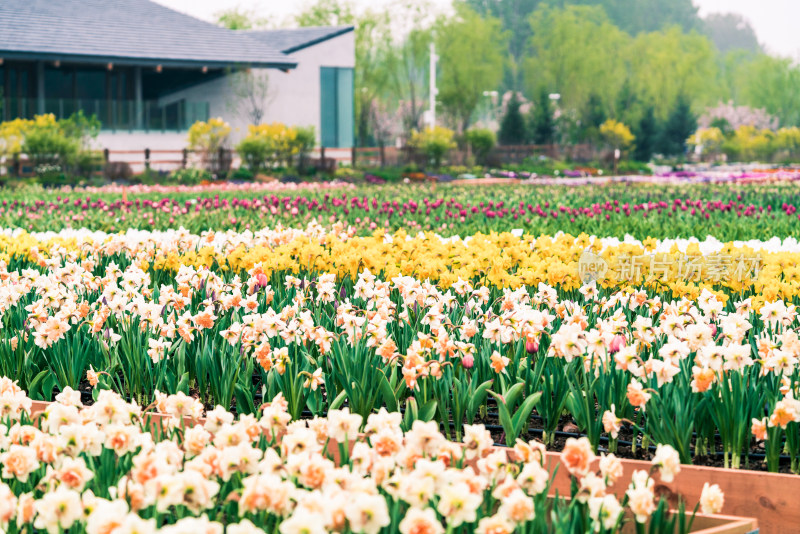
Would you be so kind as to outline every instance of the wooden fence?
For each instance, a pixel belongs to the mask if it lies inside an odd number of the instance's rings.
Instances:
[[[104,164],[96,169],[95,174],[103,174],[108,168],[116,168],[115,172],[128,165],[130,172],[137,173],[149,170],[171,171],[191,167],[200,167],[209,169],[216,173],[225,173],[242,164],[234,150],[222,149],[209,157],[189,149],[162,149],[116,150],[107,148],[102,151]],[[408,147],[380,147],[334,148],[323,147],[313,150],[305,164],[325,172],[332,172],[343,163],[356,165],[363,168],[388,166],[396,167],[414,164],[423,169],[429,163],[423,153]],[[592,161],[597,155],[593,146],[585,145],[515,145],[495,147],[483,163],[493,167],[500,167],[506,164],[518,164],[530,159],[542,157],[582,162]],[[33,162],[23,155],[16,155],[3,165],[11,175],[23,177],[35,176]],[[466,165],[475,161],[469,151],[452,150],[442,163],[446,165]]]
[[[488,156],[486,162],[489,166],[498,167],[508,164],[519,164],[529,159],[533,159],[543,156],[551,159],[587,162],[594,160],[597,156],[597,152],[593,146],[588,144],[568,145],[551,145],[505,145],[495,147]],[[358,167],[376,167],[383,166],[394,167],[415,164],[423,168],[427,162],[424,154],[408,147],[398,148],[391,145],[386,147],[360,147],[353,149],[353,159]],[[444,161],[445,165],[466,165],[474,159],[468,151],[451,150]]]
[[[212,172],[225,173],[238,166],[242,163],[233,149],[222,149],[207,158],[200,152],[187,149],[155,149],[147,148],[135,150],[118,150],[106,148],[102,150],[102,160],[98,162],[93,174],[101,175],[111,168],[114,174],[125,174],[124,168],[128,167],[128,172],[139,173],[148,170],[172,171],[189,167],[209,168]],[[332,172],[343,162],[349,163],[353,156],[353,149],[326,148],[322,147],[311,152],[304,164],[326,172]],[[0,165],[10,175],[21,177],[32,177],[36,175],[34,162],[24,154],[16,154]]]

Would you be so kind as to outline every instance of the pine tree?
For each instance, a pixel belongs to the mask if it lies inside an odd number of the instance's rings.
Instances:
[[[555,121],[549,96],[547,92],[543,90],[540,94],[539,100],[533,111],[531,122],[531,127],[533,142],[540,145],[552,144],[555,137]]]
[[[526,140],[527,135],[525,122],[520,110],[521,104],[515,92],[508,103],[505,115],[503,116],[498,134],[498,140],[501,145],[518,145],[523,144]]]
[[[662,135],[660,151],[665,155],[683,155],[686,151],[686,140],[697,130],[697,118],[692,112],[689,100],[684,95],[680,95],[676,101],[675,106],[669,116],[665,125]]]
[[[641,119],[635,132],[636,139],[635,142],[634,159],[638,161],[647,162],[652,158],[659,140],[658,124],[655,117],[654,108],[650,105],[645,111]]]
[[[583,128],[582,136],[585,140],[592,141],[599,141],[599,128],[608,118],[601,99],[595,92],[590,94],[582,114],[581,121]]]

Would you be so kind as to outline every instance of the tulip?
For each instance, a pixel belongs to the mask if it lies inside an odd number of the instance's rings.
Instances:
[[[626,338],[622,335],[619,334],[614,336],[609,346],[609,352],[612,354],[619,352],[622,348],[626,346]]]

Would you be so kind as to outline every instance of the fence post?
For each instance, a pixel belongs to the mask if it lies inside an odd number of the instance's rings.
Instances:
[[[218,175],[222,173],[224,169],[225,163],[225,150],[222,146],[218,150],[217,159],[216,172]]]
[[[150,170],[150,149],[145,147],[144,151],[144,155],[145,159],[144,164],[146,170]]]
[[[324,144],[322,147],[321,145],[320,165],[324,172],[326,170],[325,155],[325,149]]]
[[[189,149],[185,148],[182,151],[181,169],[186,169],[187,165],[188,157],[188,150]]]
[[[13,167],[12,165],[14,175],[17,177],[21,177],[21,163],[19,153],[15,153],[13,157]]]
[[[356,159],[357,153],[355,143],[351,149],[351,167],[355,168],[356,166]]]
[[[110,152],[108,148],[105,148],[103,151],[104,161],[107,165],[109,163],[110,159]]]

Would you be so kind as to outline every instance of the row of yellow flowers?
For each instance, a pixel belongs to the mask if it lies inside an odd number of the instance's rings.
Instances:
[[[586,234],[533,237],[529,235],[518,237],[509,233],[477,234],[466,239],[443,239],[432,234],[408,236],[403,230],[388,235],[381,230],[361,238],[345,231],[328,233],[297,231],[290,237],[276,241],[227,233],[225,239],[211,233],[178,240],[165,247],[163,239],[126,244],[126,234],[113,234],[100,241],[77,237],[47,237],[21,233],[0,235],[0,259],[23,258],[44,263],[49,256],[71,252],[96,259],[120,251],[133,255],[144,269],[176,271],[182,266],[207,267],[220,271],[247,271],[259,264],[265,273],[313,271],[336,273],[339,278],[355,278],[365,268],[388,279],[401,275],[409,275],[421,280],[429,280],[445,290],[459,279],[480,281],[485,285],[514,288],[522,286],[535,287],[541,282],[566,290],[575,290],[593,279],[602,288],[637,287],[653,292],[671,291],[675,296],[695,299],[707,288],[724,301],[733,295],[754,294],[754,305],[779,299],[789,300],[800,295],[800,253],[791,248],[771,250],[727,242],[714,250],[693,241],[681,251],[677,243],[665,250],[664,244],[653,239],[634,244],[622,243],[612,245]]]

